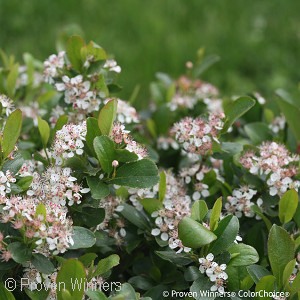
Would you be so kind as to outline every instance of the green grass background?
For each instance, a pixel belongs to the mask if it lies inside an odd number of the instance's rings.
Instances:
[[[300,76],[299,66],[300,44],[300,1],[292,0],[156,0],[0,0],[0,47],[20,58],[23,52],[29,52],[42,61],[50,54],[55,52],[55,42],[69,24],[78,24],[87,40],[93,40],[113,54],[123,69],[120,82],[124,88],[120,95],[125,99],[129,97],[137,84],[141,86],[137,100],[144,104],[149,97],[149,84],[153,79],[156,71],[166,72],[175,77],[184,71],[185,61],[194,59],[198,48],[205,47],[207,54],[218,54],[222,60],[203,75],[204,79],[216,84],[224,94],[238,94],[256,90],[270,96],[276,88],[296,89]]]

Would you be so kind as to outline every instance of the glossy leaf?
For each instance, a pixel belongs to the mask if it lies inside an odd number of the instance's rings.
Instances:
[[[94,144],[94,150],[97,156],[99,162],[103,171],[109,174],[112,172],[113,168],[112,163],[115,157],[115,147],[114,143],[109,137],[105,136],[99,136],[94,139],[93,146]]]
[[[11,113],[7,119],[3,132],[2,147],[3,154],[5,159],[12,151],[13,151],[20,134],[22,125],[22,114],[21,110],[18,109]]]
[[[292,220],[292,219],[296,212],[298,205],[298,193],[293,189],[284,193],[279,202],[279,216],[281,223],[285,224]]]
[[[215,255],[217,255],[227,250],[234,242],[238,234],[239,230],[239,222],[237,217],[232,215],[228,215],[219,222],[218,228],[213,233],[217,236],[217,240],[216,240],[212,243],[209,251],[213,253]]]
[[[268,253],[271,266],[273,273],[277,280],[279,287],[283,286],[282,285],[282,280],[283,274],[285,267],[294,257],[294,252],[295,244],[286,230],[274,224],[271,229],[269,234],[268,243]]]
[[[72,300],[82,300],[84,292],[84,285],[86,278],[85,270],[82,263],[76,259],[67,259],[62,265],[57,275],[56,283],[59,288],[57,290],[57,300],[64,300],[70,295]],[[64,287],[67,292],[62,292],[65,290],[61,288]]]
[[[38,125],[39,133],[40,133],[43,146],[45,149],[47,146],[47,145],[50,135],[50,128],[48,123],[40,117],[38,117]]]
[[[110,135],[116,115],[117,111],[117,100],[115,99],[111,99],[113,100],[108,101],[105,105],[101,110],[98,117],[98,125],[102,134],[105,135]]]
[[[118,255],[114,254],[113,253],[112,255],[100,260],[97,265],[96,269],[93,274],[93,277],[100,276],[104,274],[120,263],[120,258]]]
[[[184,246],[196,249],[209,244],[217,238],[217,236],[201,224],[192,219],[188,217],[184,217],[180,222],[178,228],[179,237],[181,240]]]
[[[230,126],[232,126],[235,121],[243,115],[255,105],[255,100],[249,97],[244,96],[246,97],[241,97],[234,101],[225,111],[226,121],[223,128],[222,133],[226,133]]]
[[[218,220],[219,220],[222,208],[222,197],[221,197],[219,198],[218,198],[214,204],[214,205],[211,212],[210,219],[210,230],[214,231],[218,226]]]
[[[109,183],[114,184],[136,188],[148,188],[154,186],[159,181],[158,170],[155,164],[151,160],[147,159],[143,159],[125,164],[117,169],[116,175],[113,179],[109,180]]]
[[[69,247],[69,249],[73,249],[89,248],[93,246],[95,244],[96,240],[94,233],[88,229],[83,227],[75,226],[73,227],[74,233],[72,237],[74,241],[74,244]]]
[[[108,185],[103,182],[97,177],[87,177],[87,183],[90,189],[91,194],[93,199],[99,200],[104,198],[110,194],[110,191]]]

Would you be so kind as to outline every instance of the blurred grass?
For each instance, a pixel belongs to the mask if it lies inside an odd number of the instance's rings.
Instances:
[[[222,60],[203,76],[219,87],[226,94],[237,94],[257,90],[270,96],[276,88],[295,89],[300,77],[300,69],[298,64],[300,51],[300,1],[264,0],[243,1],[239,0],[217,0],[213,1],[201,0],[121,0],[117,1],[101,0],[28,0],[24,1],[14,0],[0,0],[0,48],[19,57],[24,52],[29,52],[42,61],[52,53],[56,52],[55,47],[56,38],[68,24],[78,24],[84,33],[87,40],[93,40],[113,54],[123,69],[120,82],[124,87],[120,97],[128,98],[136,85],[141,85],[138,101],[144,102],[149,96],[148,90],[149,82],[154,79],[155,72],[162,71],[177,76],[184,71],[185,61],[194,59],[197,49],[204,46],[207,54],[218,54]]]

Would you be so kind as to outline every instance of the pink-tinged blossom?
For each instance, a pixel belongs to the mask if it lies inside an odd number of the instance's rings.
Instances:
[[[253,174],[261,176],[264,181],[265,179],[269,188],[269,194],[272,196],[278,195],[280,196],[290,189],[294,189],[298,191],[300,185],[300,181],[292,179],[298,172],[297,164],[299,163],[299,156],[290,153],[284,145],[273,142],[265,142],[260,146],[257,154],[252,151],[246,152],[240,159],[241,164]]]
[[[212,150],[213,140],[218,141],[218,135],[224,124],[223,122],[224,114],[210,114],[208,120],[199,117],[195,119],[188,117],[184,118],[179,122],[174,124],[170,132],[175,136],[175,138],[178,142],[183,145],[183,148],[186,152],[204,155],[208,153]]]
[[[243,186],[238,189],[234,189],[232,193],[232,196],[228,196],[227,199],[227,203],[225,204],[225,208],[228,213],[231,213],[235,215],[240,219],[243,215],[247,217],[253,217],[256,215],[255,214],[250,207],[256,204],[260,207],[262,206],[263,202],[261,198],[258,198],[255,203],[253,198],[254,198],[257,193],[257,191],[248,187],[249,186]],[[257,216],[256,217],[257,219],[261,219]]]
[[[4,205],[1,220],[2,223],[11,223],[13,227],[17,227],[28,240],[29,238],[34,246],[34,251],[48,256],[51,254],[56,255],[60,253],[64,253],[73,242],[73,233],[72,220],[67,215],[68,212],[66,208],[58,204],[51,202],[45,202],[46,215],[37,214],[37,208],[40,203],[40,199],[33,197],[29,197],[13,196],[9,198],[1,198],[1,204]]]
[[[13,176],[9,170],[8,169],[5,173],[1,171],[0,172],[0,196],[4,197],[5,196],[11,192],[11,183],[17,182],[16,181],[16,180],[14,176]]]
[[[57,131],[54,142],[52,151],[52,155],[55,159],[57,165],[61,165],[65,159],[72,158],[75,154],[79,155],[83,154],[84,143],[87,131],[86,124],[85,121],[80,124],[76,125],[74,124],[70,124],[64,125],[62,129]]]
[[[125,130],[125,126],[119,122],[114,122],[114,123],[110,137],[117,144],[123,144],[125,147],[125,149],[136,154],[138,156],[138,160],[146,157],[148,153],[146,148],[140,144],[133,140],[132,136],[130,135],[128,130]]]
[[[205,258],[203,257],[199,259],[200,266],[199,269],[202,274],[206,274],[210,280],[210,281],[214,283],[215,284],[211,286],[210,290],[213,291],[217,291],[221,294],[223,294],[225,290],[224,289],[225,283],[228,278],[228,276],[226,272],[225,271],[227,267],[225,263],[220,265],[214,261],[214,255],[210,252]]]
[[[184,246],[178,236],[178,225],[181,219],[186,216],[190,216],[190,206],[191,202],[190,197],[186,195],[186,190],[182,182],[172,174],[169,171],[166,175],[166,191],[161,210],[154,211],[151,215],[154,220],[155,227],[152,229],[151,233],[153,236],[157,236],[164,241],[168,241],[169,247],[179,253],[183,251],[188,253],[191,249],[188,247]],[[157,192],[160,186],[156,185],[153,189],[153,192]]]
[[[91,89],[91,82],[87,80],[84,81],[83,75],[78,75],[75,77],[71,78],[65,75],[62,77],[62,81],[55,84],[56,89],[60,92],[64,92],[64,100],[67,104],[71,104],[73,108],[80,114],[85,115],[94,111],[98,110],[101,103],[101,100],[97,96],[96,90]]]
[[[135,108],[130,105],[126,102],[122,100],[118,99],[117,112],[116,116],[116,120],[123,124],[138,123],[139,121],[139,117],[137,112]],[[107,99],[105,102],[105,104],[110,100],[112,99]]]
[[[65,66],[65,53],[66,52],[62,51],[57,54],[58,55],[52,54],[44,63],[44,78],[45,82],[52,84],[54,83],[54,79],[59,76],[62,70]]]
[[[123,242],[125,235],[126,237],[125,221],[118,213],[122,211],[124,207],[122,204],[123,202],[122,198],[110,195],[104,199],[100,201],[99,207],[105,209],[105,217],[101,224],[97,225],[97,229],[105,231],[111,237],[115,239],[117,245],[121,245]]]
[[[41,176],[37,173],[33,173],[33,180],[29,189],[26,193],[30,196],[34,196],[40,199],[40,201],[45,202],[50,201],[58,204],[64,206],[67,204],[70,206],[81,203],[82,194],[89,192],[89,188],[83,188],[77,183],[77,179],[71,175],[72,170],[69,168],[62,168],[58,166],[48,168]]]
[[[167,103],[171,111],[174,111],[178,109],[193,109],[196,104],[200,101],[204,101],[205,104],[209,104],[212,108],[211,102],[213,102],[218,95],[218,91],[216,87],[215,87],[209,83],[199,80],[194,81],[185,76],[181,76],[175,83],[176,91],[170,102]],[[222,112],[222,110],[210,110],[208,111],[215,112]]]

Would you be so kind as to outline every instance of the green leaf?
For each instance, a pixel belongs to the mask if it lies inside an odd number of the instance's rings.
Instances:
[[[202,221],[207,214],[208,212],[208,208],[206,202],[203,200],[198,200],[194,202],[191,209],[191,218],[195,220],[196,221]]]
[[[40,117],[38,117],[38,128],[40,133],[43,146],[45,149],[47,146],[47,145],[50,135],[50,128],[47,122]]]
[[[167,182],[166,179],[166,173],[163,171],[162,170],[160,174],[159,189],[159,199],[162,203],[164,199],[165,198]]]
[[[158,170],[155,164],[151,160],[147,159],[143,159],[138,161],[132,162],[125,164],[119,168],[117,170],[115,178],[109,181],[109,183],[114,184],[136,188],[148,188],[153,186],[158,183],[159,178],[158,174]]]
[[[47,213],[45,205],[43,203],[39,203],[36,208],[35,216],[38,217],[39,215],[43,216],[43,220],[46,220]]]
[[[80,72],[80,71],[82,68],[81,49],[81,48],[85,46],[85,42],[84,41],[81,37],[77,36],[73,36],[68,40],[67,47],[67,54],[68,58],[72,65],[72,68]]]
[[[211,212],[210,219],[210,230],[213,231],[218,227],[218,220],[219,220],[222,208],[222,197],[221,197],[219,198],[218,198],[214,204],[214,205]]]
[[[7,119],[3,132],[2,147],[3,154],[5,159],[12,151],[13,151],[20,134],[22,125],[22,114],[21,110],[18,109],[11,113]]]
[[[261,278],[259,282],[257,284],[255,290],[255,292],[263,291],[266,292],[274,292],[275,290],[275,283],[276,279],[273,275],[269,275]],[[269,297],[265,297],[264,298],[263,293],[261,297],[257,297],[256,299],[263,300],[268,300],[271,298]]]
[[[106,300],[108,299],[103,292],[99,291],[92,290],[88,290],[84,293],[89,297],[90,300]]]
[[[17,80],[18,79],[19,71],[19,64],[14,64],[10,70],[10,72],[8,73],[6,85],[7,93],[10,98],[13,98],[15,93]]]
[[[16,300],[13,294],[6,288],[2,282],[0,284],[0,290],[1,300]],[[9,288],[14,286],[13,285],[11,286],[8,285],[7,287]],[[12,283],[14,283],[13,280]]]
[[[272,138],[272,134],[271,131],[268,126],[264,123],[260,122],[258,122],[254,123],[246,124],[244,127],[245,131],[251,140],[255,145],[260,144],[264,141],[273,139]]]
[[[118,285],[118,291],[114,296],[109,299],[114,300],[139,300],[140,297],[138,297],[135,291],[132,286],[128,283],[123,283],[120,290]]]
[[[57,291],[57,300],[64,300],[71,296],[70,300],[82,300],[83,295],[84,293],[86,277],[84,267],[82,263],[76,259],[67,259],[62,265],[57,275],[56,282],[58,288]],[[68,293],[64,293],[62,287],[64,287],[67,292]],[[70,295],[66,296],[64,295],[69,293]]]
[[[234,101],[225,111],[226,119],[222,132],[222,133],[226,133],[230,126],[232,126],[235,121],[243,115],[255,105],[255,100],[249,97],[244,96],[246,97],[241,97]]]
[[[155,252],[159,257],[172,263],[176,265],[183,266],[188,265],[193,262],[193,261],[190,255],[185,253],[175,253],[175,251],[169,250],[165,251],[155,251]]]
[[[300,291],[300,274],[299,271],[291,286],[292,292],[295,293]]]
[[[108,101],[104,107],[101,110],[98,117],[98,125],[102,134],[105,135],[110,135],[116,115],[117,111],[117,100],[115,99],[111,99],[113,100]]]
[[[268,243],[268,254],[271,266],[273,273],[277,280],[279,287],[283,286],[282,285],[282,278],[285,266],[294,258],[294,252],[295,244],[287,231],[280,227],[274,224],[271,229],[269,234]]]
[[[18,180],[17,184],[21,189],[22,191],[26,191],[30,186],[32,182],[33,178],[32,176],[27,176],[23,177],[19,180]]]
[[[228,250],[231,255],[231,259],[228,265],[233,266],[246,266],[257,263],[259,259],[259,256],[255,248],[252,247],[248,245],[241,243],[237,244],[235,244],[231,246]]]
[[[43,255],[39,253],[34,253],[32,256],[31,262],[35,267],[38,271],[44,274],[50,274],[54,272],[55,268],[51,261],[48,258]]]
[[[113,168],[112,163],[115,157],[115,145],[114,143],[109,137],[105,136],[98,136],[94,139],[93,146],[94,144],[94,149],[97,156],[99,162],[103,171],[109,174],[112,172]]]
[[[124,207],[120,213],[122,214],[125,219],[126,217],[126,219],[137,227],[144,230],[148,228],[149,226],[149,225],[145,217],[136,209],[132,206],[127,204],[128,203],[123,203],[122,206],[124,206]]]
[[[296,265],[296,259],[294,259],[290,261],[285,267],[283,273],[282,279],[282,283],[283,287],[285,287],[289,285],[289,280],[292,273]]]
[[[279,218],[282,224],[289,223],[287,222],[291,221],[296,212],[298,205],[298,193],[293,189],[284,193],[279,202]]]
[[[249,274],[256,284],[258,283],[261,278],[265,276],[270,275],[270,273],[267,269],[262,266],[258,265],[249,265],[251,266],[247,266],[247,270]]]
[[[206,57],[205,57],[199,66],[196,66],[194,70],[194,76],[197,77],[201,76],[203,73],[205,71],[213,65],[219,61],[220,61],[220,57],[216,55],[210,55]]]
[[[96,137],[101,135],[101,132],[98,125],[98,121],[96,118],[88,117],[86,123],[87,127],[86,142],[87,146],[93,155],[95,155],[93,143],[95,138]]]
[[[23,263],[30,260],[32,252],[27,248],[27,246],[20,242],[14,242],[10,244],[9,244],[7,248],[10,252],[13,260],[18,263]]]
[[[75,243],[68,248],[74,250],[76,249],[89,248],[93,246],[95,244],[96,240],[94,233],[88,229],[83,227],[75,226],[73,227],[74,233],[73,238],[74,242]]]
[[[153,198],[145,198],[143,199],[139,199],[139,201],[142,205],[145,211],[151,215],[154,211],[157,211],[161,209],[162,207],[162,202],[160,200]]]
[[[286,93],[285,94],[282,90],[278,90],[276,91],[277,95],[281,98],[277,99],[277,103],[281,111],[285,116],[287,122],[294,135],[298,142],[300,140],[299,119],[300,111],[299,107],[295,105],[287,98]]]
[[[97,177],[87,177],[86,180],[91,192],[92,198],[97,200],[102,199],[109,195],[110,193],[110,191],[108,185],[103,182]]]
[[[138,160],[138,155],[133,152],[131,152],[125,149],[116,149],[115,152],[116,157],[115,157],[118,162],[124,162],[122,163],[130,162]]]
[[[93,253],[87,253],[83,255],[78,258],[82,263],[85,267],[91,266],[90,265],[98,256],[97,254]]]
[[[202,273],[201,276],[196,280],[193,283],[190,288],[190,291],[196,294],[196,298],[193,299],[200,300],[214,300],[215,298],[215,296],[209,297],[212,295],[208,292],[210,292],[210,289],[213,284],[208,278],[203,277]],[[207,293],[206,295],[204,294]]]
[[[100,260],[97,265],[96,269],[93,274],[93,277],[99,276],[104,274],[114,267],[118,265],[120,261],[120,257],[118,255],[114,254],[111,255],[101,260]]]
[[[179,236],[184,246],[189,247],[195,249],[199,248],[205,245],[209,244],[217,238],[217,236],[206,228],[203,225],[188,217],[184,217],[180,222],[178,226],[178,230]]]
[[[96,207],[98,208],[88,206],[84,206],[82,209],[82,211],[80,213],[80,217],[86,226],[90,227],[94,227],[102,223],[105,217],[105,210],[102,208]]]
[[[94,62],[107,59],[107,55],[104,49],[102,48],[98,45],[91,41],[85,46],[81,49],[81,54],[83,62],[84,61],[88,58],[93,62]]]
[[[217,255],[227,250],[234,242],[238,234],[239,230],[239,222],[237,217],[232,215],[228,215],[219,222],[218,228],[213,232],[217,235],[217,240],[216,240],[212,243],[209,251],[213,253],[215,255]]]
[[[265,223],[268,230],[269,232],[272,226],[272,223],[271,222],[262,212],[260,207],[256,205],[252,205],[251,208],[251,210],[257,214],[264,222]]]

